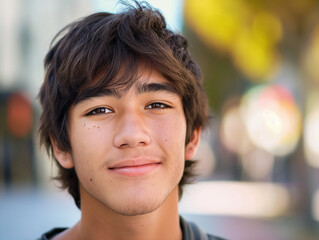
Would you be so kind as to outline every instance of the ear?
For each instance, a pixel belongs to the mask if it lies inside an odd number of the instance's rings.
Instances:
[[[200,142],[201,129],[202,128],[198,127],[193,132],[190,140],[188,144],[186,145],[185,150],[185,160],[189,160],[193,158],[195,154]]]
[[[65,168],[69,169],[73,167],[74,167],[74,165],[72,157],[70,153],[68,152],[62,151],[56,144],[52,137],[50,137],[51,143],[52,143],[53,151],[55,157],[61,166]]]

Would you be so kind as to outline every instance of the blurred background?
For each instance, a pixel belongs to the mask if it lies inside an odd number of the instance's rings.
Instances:
[[[197,222],[208,232],[234,240],[306,240],[319,239],[319,3],[315,0],[178,0],[156,1],[148,1],[166,16],[169,27],[182,33],[188,38],[192,54],[203,70],[204,84],[210,103],[211,116],[210,127],[203,134],[201,144],[197,154],[198,163],[197,171],[200,176],[196,184],[188,186],[180,203],[180,211],[185,218]],[[37,131],[41,110],[37,98],[37,94],[43,80],[43,60],[53,37],[61,28],[72,21],[97,11],[107,11],[116,12],[121,6],[114,0],[0,0],[0,217],[0,239],[34,239],[53,227],[73,225],[81,215],[66,192],[58,190],[55,182],[49,179],[55,172],[54,165],[39,146]]]

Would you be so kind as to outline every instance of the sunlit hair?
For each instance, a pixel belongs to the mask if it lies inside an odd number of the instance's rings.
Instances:
[[[86,96],[95,96],[102,89],[110,88],[122,91],[129,89],[138,78],[138,72],[145,67],[156,70],[164,76],[174,87],[182,100],[187,126],[185,143],[188,143],[192,134],[195,129],[204,127],[207,123],[207,103],[206,96],[202,89],[201,80],[201,72],[198,66],[191,58],[186,39],[182,36],[167,29],[165,20],[161,13],[151,7],[146,3],[139,3],[135,2],[135,6],[127,5],[123,12],[115,14],[103,12],[90,15],[67,26],[59,32],[53,40],[51,48],[45,57],[45,67],[46,73],[44,81],[39,93],[39,97],[43,110],[40,121],[40,134],[41,144],[45,145],[48,152],[54,158],[51,137],[59,149],[71,153],[71,146],[68,135],[68,111],[71,105],[80,100],[84,92]],[[56,177],[60,182],[62,188],[67,189],[74,199],[77,206],[80,207],[79,182],[74,168],[65,170],[56,160],[58,167],[58,173]],[[189,183],[193,175],[194,160],[186,160],[183,176],[179,184],[179,194],[182,195],[182,188],[185,183]]]

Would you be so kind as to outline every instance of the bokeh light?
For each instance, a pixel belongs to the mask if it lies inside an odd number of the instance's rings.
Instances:
[[[220,134],[221,140],[225,147],[229,150],[237,154],[241,155],[247,153],[251,148],[252,143],[251,142],[246,130],[245,125],[240,112],[239,100],[230,99],[225,103],[224,112],[221,123]]]
[[[220,130],[220,137],[223,144],[227,149],[234,153],[238,155],[244,171],[249,178],[255,180],[264,180],[269,178],[273,169],[274,163],[274,158],[273,154],[255,145],[252,141],[248,133],[248,129],[244,121],[243,116],[241,112],[240,100],[237,98],[230,98],[225,104],[224,109],[224,113],[222,119]]]
[[[26,135],[30,133],[32,127],[33,115],[31,101],[27,95],[25,93],[21,92],[16,92],[11,95],[8,100],[7,109],[7,125],[9,130],[11,134],[17,137],[25,137]]]
[[[310,166],[319,168],[319,106],[319,100],[313,109],[309,111],[309,112],[306,116],[305,120],[304,139],[304,145],[306,156],[307,162],[308,162]]]
[[[191,185],[186,188],[185,192],[180,204],[180,208],[183,213],[196,214],[203,214],[226,215],[248,217],[270,218],[284,215],[287,212],[291,205],[290,196],[288,190],[282,186],[276,184],[268,183],[231,182],[206,182],[202,181],[195,185]]]
[[[278,85],[261,85],[253,88],[248,91],[243,98],[241,108],[241,112],[249,135],[253,143],[257,146],[277,156],[283,156],[292,152],[295,148],[299,139],[301,130],[301,117],[300,112],[290,92],[282,86]]]

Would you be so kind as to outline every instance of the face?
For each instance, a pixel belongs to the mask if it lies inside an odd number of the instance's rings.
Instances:
[[[144,72],[134,85],[126,92],[120,94],[108,91],[101,95],[88,98],[72,106],[69,111],[69,137],[72,149],[71,153],[62,152],[54,145],[54,152],[57,159],[64,168],[75,168],[80,184],[81,200],[82,204],[87,199],[97,201],[110,210],[123,215],[138,215],[153,211],[159,207],[176,188],[183,174],[185,159],[192,159],[198,143],[199,130],[195,131],[190,142],[185,147],[186,127],[186,122],[181,99],[174,89],[164,77],[154,70]]]

